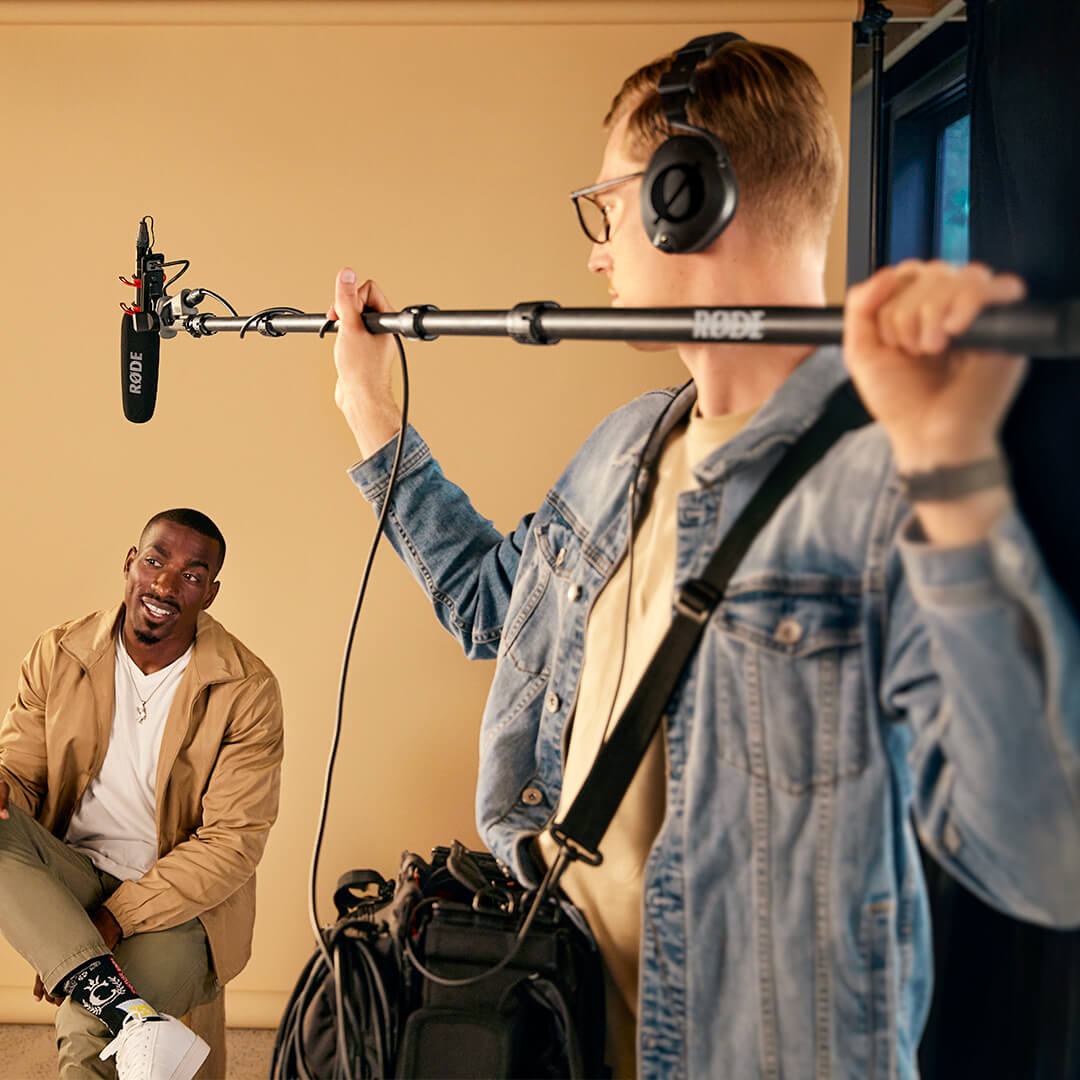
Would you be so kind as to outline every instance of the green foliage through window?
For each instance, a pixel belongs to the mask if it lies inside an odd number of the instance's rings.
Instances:
[[[970,159],[970,114],[963,116],[946,126],[941,133],[938,147],[939,181],[937,188],[937,203],[935,237],[938,256],[948,262],[959,263],[967,262],[969,255]]]

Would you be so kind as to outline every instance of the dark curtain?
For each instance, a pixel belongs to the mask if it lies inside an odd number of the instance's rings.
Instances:
[[[968,78],[971,101],[971,256],[996,268],[1014,270],[1026,277],[1033,299],[1080,297],[1080,7],[1075,0],[968,0],[969,44]],[[920,1059],[924,1080],[969,1077],[1027,1080],[1080,1080],[1080,933],[1044,929],[1010,919],[982,904],[933,864],[927,866],[935,929],[937,989]],[[1075,482],[1080,454],[1080,361],[1037,361],[1007,420],[1004,439],[1022,512],[1038,538],[1051,572],[1076,609],[1080,612],[1080,496]]]

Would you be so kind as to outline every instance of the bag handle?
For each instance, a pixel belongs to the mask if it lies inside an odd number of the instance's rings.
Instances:
[[[336,884],[333,899],[339,918],[343,918],[361,902],[370,902],[374,899],[386,899],[387,892],[393,893],[393,887],[378,871],[371,869],[353,869],[342,874]],[[377,898],[357,896],[371,887],[376,885],[378,892]]]

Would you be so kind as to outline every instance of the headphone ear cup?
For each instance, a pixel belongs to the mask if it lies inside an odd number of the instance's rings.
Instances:
[[[733,218],[738,202],[737,184],[724,143],[707,131],[699,134],[673,136],[660,145],[651,158],[641,184],[640,208],[645,231],[654,246],[667,253],[690,253],[702,250],[711,244]]]

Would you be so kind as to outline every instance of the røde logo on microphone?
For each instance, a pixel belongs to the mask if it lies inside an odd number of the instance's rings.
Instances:
[[[129,352],[128,375],[128,393],[138,395],[142,393],[142,373],[143,369],[142,358],[142,353]]]
[[[695,309],[693,317],[692,335],[695,340],[760,340],[765,336],[762,321],[765,314],[764,310],[735,310]]]

